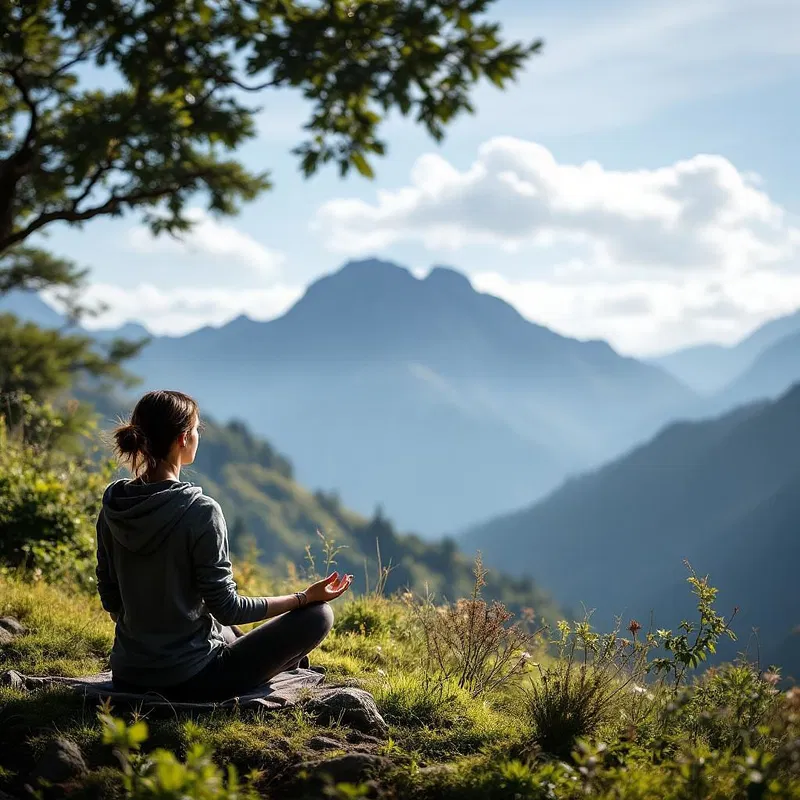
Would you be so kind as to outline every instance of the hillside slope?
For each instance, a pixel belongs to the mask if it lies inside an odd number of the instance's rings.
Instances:
[[[383,261],[354,262],[312,284],[303,297],[283,317],[263,324],[242,317],[219,329],[207,328],[181,338],[156,338],[133,366],[149,387],[175,385],[196,395],[204,407],[220,418],[238,417],[290,454],[305,485],[336,487],[364,514],[380,501],[401,525],[432,534],[455,530],[473,520],[513,507],[556,486],[566,473],[595,464],[622,451],[694,402],[692,393],[660,369],[617,354],[605,342],[572,340],[525,320],[514,308],[497,298],[476,292],[464,276],[448,268],[436,268],[423,280],[405,269]]]
[[[800,620],[800,585],[795,576],[800,550],[800,386],[775,402],[750,405],[713,420],[672,425],[643,447],[597,471],[572,481],[535,506],[470,529],[460,540],[466,548],[483,547],[491,564],[544,581],[559,602],[597,607],[603,616],[619,613],[647,619],[651,609],[658,609],[659,618],[671,618],[687,609],[678,599],[685,574],[681,561],[686,558],[702,573],[710,573],[724,607],[740,606],[739,631],[759,626],[764,657],[782,649]]]

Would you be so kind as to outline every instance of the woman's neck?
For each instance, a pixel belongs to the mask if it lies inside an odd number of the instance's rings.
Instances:
[[[165,460],[160,462],[154,469],[145,473],[143,477],[144,482],[149,483],[154,483],[171,480],[176,481],[180,481],[180,464],[172,463]]]

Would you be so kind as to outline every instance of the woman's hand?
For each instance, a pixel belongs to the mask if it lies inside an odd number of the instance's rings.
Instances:
[[[353,579],[352,575],[345,574],[340,576],[337,571],[327,577],[311,585],[305,592],[308,603],[319,602],[327,602],[335,599],[343,594],[350,586]]]

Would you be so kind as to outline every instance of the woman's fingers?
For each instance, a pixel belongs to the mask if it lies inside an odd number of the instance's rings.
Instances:
[[[343,575],[337,584],[327,586],[328,590],[334,597],[338,597],[346,591],[352,583],[353,577],[352,575]]]

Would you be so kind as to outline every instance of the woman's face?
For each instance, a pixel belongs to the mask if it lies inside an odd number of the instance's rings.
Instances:
[[[200,421],[198,416],[196,416],[192,427],[187,433],[183,435],[179,441],[180,449],[181,465],[184,466],[190,465],[194,462],[200,439]]]

